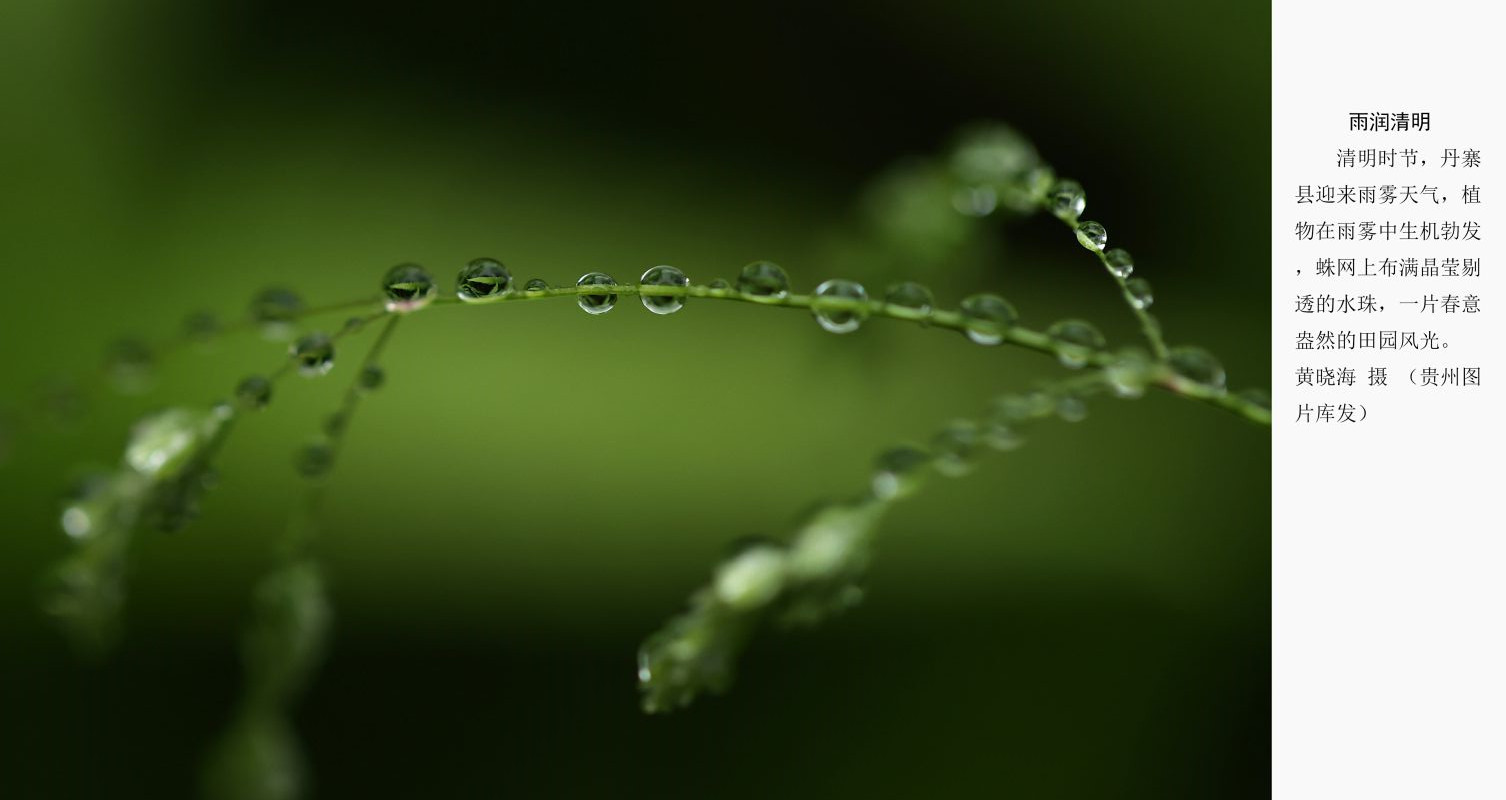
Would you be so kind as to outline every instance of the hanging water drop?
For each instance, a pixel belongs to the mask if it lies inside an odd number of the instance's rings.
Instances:
[[[1008,330],[1018,322],[1018,316],[1013,306],[1001,297],[993,294],[975,294],[963,300],[959,307],[964,320],[964,332],[972,342],[984,345],[997,345],[1003,342]]]
[[[1226,374],[1220,362],[1209,352],[1201,348],[1189,346],[1173,347],[1168,354],[1169,367],[1179,376],[1207,390],[1222,393],[1226,387]]]
[[[918,282],[906,281],[891,286],[885,293],[885,308],[899,308],[911,313],[912,318],[924,319],[930,316],[934,307],[934,296],[928,288]]]
[[[166,480],[175,476],[192,458],[201,443],[213,435],[225,420],[221,415],[207,411],[182,408],[169,408],[143,417],[134,425],[124,455],[125,464],[142,476],[155,480]]]
[[[1135,309],[1142,310],[1149,308],[1154,300],[1152,288],[1149,282],[1143,278],[1132,278],[1126,282],[1125,289],[1130,303]]]
[[[1123,279],[1127,278],[1132,274],[1134,266],[1131,254],[1123,248],[1116,248],[1105,251],[1104,258],[1108,269],[1113,276]]]
[[[1106,230],[1100,223],[1089,221],[1078,223],[1076,230],[1076,237],[1080,244],[1086,248],[1095,251],[1102,251],[1106,245],[1108,238]]]
[[[512,284],[512,276],[508,269],[499,261],[489,258],[477,258],[469,262],[460,271],[457,278],[457,295],[460,300],[470,302],[492,299],[503,296],[510,291]]]
[[[371,392],[383,387],[386,378],[385,371],[379,364],[368,364],[362,368],[357,380],[357,387],[364,392]]]
[[[545,280],[541,278],[532,278],[528,280],[524,286],[525,293],[536,295],[550,290],[550,284]]]
[[[615,307],[618,297],[615,293],[604,293],[600,294],[579,294],[576,299],[580,308],[590,314],[595,315],[603,314]],[[576,283],[576,287],[616,286],[615,282],[608,274],[597,272],[591,272],[582,276]]]
[[[326,374],[333,368],[335,355],[334,342],[330,336],[321,332],[312,332],[298,339],[290,348],[290,354],[297,366],[300,375],[307,377],[318,377]]]
[[[935,455],[935,466],[939,473],[950,477],[957,477],[970,473],[975,466],[980,438],[977,424],[968,420],[958,420],[939,431],[932,440],[932,449]]]
[[[1073,369],[1081,368],[1090,362],[1093,356],[1105,346],[1105,339],[1095,326],[1083,320],[1062,320],[1051,325],[1046,332],[1052,341],[1053,348],[1059,361],[1063,366]]]
[[[661,286],[683,289],[689,286],[689,280],[682,271],[674,267],[661,265],[653,267],[644,272],[639,281],[642,286]],[[645,308],[654,314],[665,315],[675,313],[685,306],[685,295],[660,295],[640,294],[640,299]]]
[[[789,280],[784,270],[773,262],[761,260],[750,263],[741,270],[737,280],[737,290],[751,299],[772,301],[781,300],[787,296],[789,291]]]
[[[243,379],[236,387],[236,398],[241,407],[248,410],[259,410],[267,407],[272,397],[273,387],[269,379],[260,375],[253,375]]]
[[[295,458],[295,468],[300,475],[308,479],[317,479],[327,474],[333,466],[335,454],[332,445],[322,440],[318,440],[307,444],[299,450]]]
[[[1059,218],[1069,221],[1075,221],[1080,214],[1085,210],[1085,194],[1081,185],[1075,181],[1063,179],[1054,184],[1047,192],[1047,198],[1051,212]]]
[[[857,330],[869,314],[866,289],[859,283],[843,279],[831,279],[820,284],[815,291],[811,306],[813,315],[822,328],[831,333],[844,334]]]
[[[432,278],[424,268],[415,263],[404,263],[391,268],[383,278],[382,286],[387,299],[386,306],[388,311],[404,313],[421,309],[434,299],[437,293],[437,289]]]
[[[252,319],[259,327],[264,338],[276,341],[287,340],[292,334],[292,324],[303,311],[303,304],[299,296],[290,290],[274,286],[263,291],[254,298],[251,308]]]
[[[1136,349],[1127,349],[1117,354],[1112,362],[1105,368],[1104,375],[1111,389],[1116,396],[1123,398],[1137,398],[1142,396],[1152,377],[1153,365],[1146,354]]]
[[[931,456],[920,448],[908,445],[901,445],[885,451],[876,458],[871,486],[872,494],[880,500],[891,501],[912,495],[919,487],[931,462]]]

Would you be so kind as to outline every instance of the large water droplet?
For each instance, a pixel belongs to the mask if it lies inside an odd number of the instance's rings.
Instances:
[[[1106,230],[1100,223],[1089,221],[1078,223],[1076,230],[1076,237],[1080,244],[1086,248],[1095,251],[1102,251],[1106,245],[1108,238]]]
[[[932,459],[928,453],[914,446],[902,445],[885,451],[876,458],[871,487],[873,495],[880,500],[889,501],[903,498],[912,495],[922,483]]]
[[[1050,210],[1056,216],[1064,220],[1073,221],[1085,210],[1085,194],[1081,185],[1075,181],[1063,179],[1059,181],[1050,188],[1047,194]]]
[[[973,470],[979,452],[980,434],[977,424],[968,420],[958,420],[948,425],[936,434],[932,442],[932,449],[935,455],[935,467],[941,474],[952,477],[962,476]]]
[[[243,379],[236,387],[236,398],[241,407],[248,410],[257,410],[265,408],[270,402],[273,391],[272,382],[266,377],[259,375],[253,375]]]
[[[224,419],[221,415],[207,411],[184,408],[169,408],[143,417],[134,425],[124,455],[125,464],[140,475],[156,480],[166,480],[177,474],[192,458],[200,444],[214,434]]]
[[[526,283],[524,287],[525,292],[531,294],[538,294],[550,290],[550,284],[545,280],[541,278],[531,278]]]
[[[1063,320],[1052,324],[1045,333],[1052,339],[1053,347],[1060,363],[1069,368],[1076,369],[1085,366],[1097,352],[1104,348],[1105,342],[1103,335],[1092,324],[1082,320]]]
[[[1209,352],[1201,348],[1189,346],[1173,347],[1168,353],[1168,364],[1176,374],[1210,391],[1223,392],[1226,386],[1226,374],[1220,362]]]
[[[1136,309],[1143,310],[1149,308],[1154,300],[1152,288],[1149,282],[1143,278],[1132,278],[1126,282],[1125,288],[1130,304]]]
[[[300,375],[307,377],[318,377],[326,374],[333,368],[335,355],[334,342],[330,336],[321,332],[312,332],[298,339],[290,348],[290,354],[297,366]]]
[[[736,610],[745,611],[761,607],[776,598],[782,589],[785,576],[787,556],[782,548],[768,545],[760,545],[747,548],[718,567],[713,584],[717,599]]]
[[[491,258],[478,258],[469,262],[460,271],[457,278],[457,296],[463,301],[473,302],[497,298],[508,293],[512,285],[512,277],[510,272],[501,262]]]
[[[424,268],[417,264],[406,263],[397,265],[388,271],[383,279],[382,286],[387,299],[386,308],[390,311],[404,313],[420,309],[427,305],[437,295],[437,289],[432,278]]]
[[[615,293],[605,293],[601,294],[577,294],[577,302],[580,308],[590,314],[597,315],[606,313],[614,308],[618,297]],[[576,282],[577,287],[588,286],[615,286],[616,282],[608,274],[597,272],[592,272],[584,275]]]
[[[1009,329],[1017,323],[1018,316],[1013,307],[1000,296],[992,294],[976,294],[964,299],[959,306],[964,320],[964,333],[975,343],[986,345],[998,345],[1004,340]]]
[[[1122,248],[1114,248],[1105,252],[1104,257],[1108,270],[1115,276],[1122,279],[1130,276],[1134,269],[1133,259],[1130,253]]]
[[[971,186],[957,189],[952,196],[952,205],[959,213],[972,217],[985,217],[994,212],[998,205],[998,194],[992,186]]]
[[[290,290],[274,286],[263,291],[254,298],[251,308],[252,319],[259,326],[264,338],[277,341],[287,340],[292,334],[293,328],[292,324],[303,310],[303,304],[299,296]]]
[[[1152,377],[1154,366],[1146,354],[1136,349],[1128,349],[1118,353],[1105,369],[1104,375],[1111,389],[1116,396],[1123,398],[1137,398],[1142,396]]]
[[[661,265],[653,267],[644,272],[639,281],[642,286],[662,286],[680,288],[688,287],[689,283],[687,276],[680,270],[674,267]],[[666,315],[679,311],[685,305],[685,297],[681,295],[657,295],[641,294],[640,299],[645,308],[655,314]]]
[[[914,318],[925,318],[930,316],[934,307],[934,294],[925,286],[911,280],[892,285],[885,293],[885,307],[891,309],[896,308],[911,312]]]
[[[752,299],[773,300],[780,300],[786,297],[789,291],[789,278],[781,267],[773,262],[760,260],[750,263],[742,269],[737,280],[737,290]]]
[[[841,334],[857,330],[868,316],[867,293],[861,284],[846,279],[830,279],[817,286],[812,303],[813,315],[822,328],[829,332]]]

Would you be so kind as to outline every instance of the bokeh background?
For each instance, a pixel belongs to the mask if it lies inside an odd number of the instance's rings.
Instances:
[[[368,295],[386,266],[416,259],[446,281],[467,258],[492,254],[518,274],[563,282],[595,269],[629,280],[651,264],[676,264],[701,283],[759,257],[781,262],[801,289],[838,274],[870,283],[920,276],[946,304],[980,289],[1003,292],[1037,328],[1068,315],[1095,320],[1116,343],[1137,332],[1108,279],[1053,218],[1001,224],[934,259],[871,224],[887,168],[944,149],[958,128],[980,118],[1008,121],[1033,139],[1048,162],[1087,185],[1089,210],[1153,283],[1168,338],[1219,353],[1236,387],[1268,385],[1269,10],[1260,4],[998,3],[561,3],[11,0],[1,18],[1,264],[13,301],[0,316],[7,412],[0,553],[0,795],[11,797],[192,797],[199,763],[238,690],[236,639],[252,586],[301,491],[290,456],[339,400],[354,352],[325,379],[284,384],[271,410],[240,425],[221,459],[222,480],[194,527],[138,541],[123,646],[104,664],[80,664],[35,609],[36,576],[69,548],[56,525],[58,495],[81,464],[114,462],[132,417],[168,402],[208,402],[279,359],[279,348],[246,335],[168,360],[148,395],[97,398],[73,425],[34,415],[35,396],[58,374],[88,375],[118,335],[165,336],[201,307],[233,318],[265,284],[292,284],[315,304]],[[861,489],[874,452],[982,410],[991,396],[1061,373],[1049,359],[880,320],[845,338],[824,334],[801,313],[706,301],[658,319],[629,299],[614,313],[590,319],[567,301],[430,310],[402,325],[386,358],[390,384],[362,408],[331,486],[323,551],[339,616],[331,654],[297,715],[319,797],[633,796],[1259,797],[1268,794],[1269,431],[1172,396],[1096,401],[1086,422],[1042,425],[1023,450],[991,457],[970,478],[936,482],[886,521],[863,608],[814,632],[760,637],[733,691],[666,718],[640,715],[634,688],[634,648],[703,582],[731,539],[780,531],[811,501]]]

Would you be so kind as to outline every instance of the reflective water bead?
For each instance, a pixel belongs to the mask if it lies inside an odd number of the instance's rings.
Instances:
[[[905,309],[914,313],[921,317],[929,317],[934,307],[934,297],[931,291],[923,285],[912,281],[905,281],[891,286],[885,293],[885,306]]]
[[[1271,399],[1269,394],[1266,390],[1258,388],[1249,388],[1239,392],[1238,397],[1248,403],[1267,412],[1271,411]]]
[[[1141,351],[1132,349],[1119,352],[1105,369],[1104,374],[1109,386],[1116,396],[1123,398],[1137,398],[1142,396],[1152,377],[1153,365],[1148,356]]]
[[[782,589],[785,577],[787,556],[782,548],[768,545],[758,545],[743,550],[717,568],[714,581],[714,590],[718,600],[737,610],[749,610],[761,607],[776,598]]]
[[[1001,297],[993,294],[976,294],[962,300],[960,310],[964,318],[964,332],[972,342],[984,345],[998,345],[1003,341],[1009,329],[1017,323],[1018,316],[1013,306]]]
[[[404,313],[420,309],[427,305],[437,295],[437,289],[432,278],[424,268],[415,263],[404,263],[391,268],[382,279],[383,290],[387,298],[386,307],[389,311]]]
[[[1057,398],[1055,410],[1059,418],[1067,422],[1079,422],[1086,418],[1088,409],[1083,399],[1073,394],[1066,394]]]
[[[298,339],[290,348],[290,354],[296,363],[300,374],[305,377],[318,377],[326,374],[333,368],[335,353],[334,342],[330,336],[321,332],[312,332]]]
[[[590,314],[595,315],[603,314],[615,307],[618,297],[615,293],[605,293],[601,294],[577,294],[577,302],[580,308]],[[576,287],[593,286],[617,286],[616,282],[608,274],[597,272],[591,272],[582,276],[576,283]]]
[[[1150,283],[1143,278],[1132,278],[1126,282],[1125,288],[1130,304],[1135,308],[1141,310],[1147,309],[1152,305],[1154,298]]]
[[[1056,216],[1064,220],[1073,221],[1085,210],[1085,194],[1081,185],[1075,181],[1063,179],[1055,183],[1047,192],[1047,198],[1051,212]]]
[[[1115,248],[1106,251],[1104,255],[1105,261],[1110,272],[1115,276],[1122,279],[1130,276],[1134,268],[1132,256],[1128,251],[1122,248]]]
[[[1080,368],[1086,365],[1098,351],[1104,348],[1105,342],[1103,335],[1092,324],[1082,320],[1063,320],[1052,324],[1045,333],[1052,339],[1053,347],[1059,361],[1063,366],[1074,369]]]
[[[1008,419],[1008,415],[997,410],[989,420],[984,431],[984,442],[995,450],[1004,451],[1009,451],[1019,448],[1025,441],[1016,424],[1018,420]]]
[[[789,294],[789,279],[784,270],[778,265],[770,261],[760,260],[751,263],[743,267],[738,277],[736,287],[739,292],[753,299],[780,300]]]
[[[333,466],[334,460],[334,450],[330,444],[322,440],[318,440],[307,444],[299,450],[295,458],[295,468],[301,476],[311,479],[319,478],[327,474]]]
[[[84,539],[103,531],[111,522],[115,505],[117,473],[97,472],[79,479],[64,498],[63,507],[59,520],[60,526],[66,535],[73,539]]]
[[[360,390],[367,392],[375,391],[383,386],[385,382],[385,371],[380,365],[370,364],[363,367],[357,378],[357,385]]]
[[[155,359],[153,352],[145,343],[135,339],[123,339],[111,346],[106,359],[107,370],[112,383],[118,392],[137,395],[150,387]]]
[[[241,407],[250,410],[257,410],[265,408],[270,402],[273,391],[272,382],[266,377],[259,375],[253,375],[243,379],[236,387],[236,397]]]
[[[512,277],[508,269],[499,261],[489,258],[477,258],[469,262],[460,271],[457,278],[457,296],[463,301],[475,301],[495,298],[504,295],[511,289]]]
[[[272,287],[263,291],[254,298],[251,308],[251,315],[254,322],[258,324],[264,337],[273,340],[285,340],[291,336],[293,322],[303,310],[303,304],[299,296],[290,290],[279,287]]]
[[[959,420],[950,424],[935,435],[932,442],[936,468],[941,474],[951,477],[959,477],[972,471],[977,457],[980,438],[978,426],[973,421]]]
[[[732,290],[732,286],[726,279],[718,278],[710,281],[706,286],[708,291],[722,295]]]
[[[950,163],[953,173],[966,182],[976,184],[997,184],[1011,181],[1037,165],[1039,157],[1035,148],[1028,139],[1007,125],[993,123],[972,127],[963,131],[952,150]]]
[[[990,186],[961,187],[952,194],[952,205],[959,213],[973,217],[985,217],[994,212],[998,205],[998,196],[996,191]]]
[[[1211,391],[1222,392],[1226,389],[1226,374],[1220,362],[1209,352],[1201,348],[1189,346],[1179,346],[1171,349],[1168,355],[1168,362],[1172,370],[1181,377]]]
[[[189,462],[202,441],[213,435],[223,421],[220,416],[206,411],[174,407],[145,416],[134,425],[124,455],[125,464],[142,476],[158,480],[170,479]]]
[[[660,265],[651,268],[644,272],[639,282],[643,286],[663,286],[681,288],[688,288],[689,282],[685,274],[675,267]],[[684,295],[658,295],[640,294],[640,299],[645,308],[654,314],[665,315],[677,312],[684,307],[685,299]]]
[[[885,451],[876,458],[871,486],[873,495],[879,499],[887,501],[904,498],[912,494],[919,488],[931,459],[930,455],[919,448],[908,445],[901,445]]]
[[[547,291],[551,288],[549,283],[545,280],[540,278],[530,278],[524,286],[525,293],[541,293]]]
[[[1106,230],[1100,223],[1089,221],[1078,223],[1076,230],[1076,237],[1080,244],[1089,250],[1102,251],[1106,245],[1108,238]]]
[[[822,328],[831,333],[843,334],[857,330],[869,314],[866,289],[859,283],[843,279],[830,279],[817,286],[812,303],[812,313]]]

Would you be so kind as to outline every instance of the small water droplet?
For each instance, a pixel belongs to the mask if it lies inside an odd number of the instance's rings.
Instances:
[[[1269,394],[1266,390],[1258,388],[1250,388],[1239,391],[1238,396],[1246,402],[1251,404],[1266,411],[1271,411],[1271,399]]]
[[[252,319],[259,327],[264,338],[276,341],[284,341],[291,337],[293,329],[292,324],[303,310],[304,306],[299,296],[290,290],[280,287],[272,287],[263,291],[254,298],[251,308]]]
[[[817,286],[812,303],[812,312],[819,325],[828,332],[842,334],[857,330],[869,314],[866,289],[860,284],[846,279],[830,279]]]
[[[1086,418],[1088,411],[1085,401],[1076,395],[1072,394],[1065,394],[1057,398],[1055,410],[1059,418],[1067,422],[1079,422]]]
[[[460,271],[457,278],[457,297],[463,301],[473,302],[501,297],[510,291],[512,284],[512,277],[510,272],[501,262],[491,258],[477,258],[469,262]]]
[[[742,268],[737,280],[737,290],[751,299],[772,301],[785,299],[789,292],[789,279],[784,270],[778,265],[770,261],[760,260],[751,263]]]
[[[706,285],[706,289],[713,294],[720,296],[724,296],[732,291],[732,285],[726,279],[718,278],[712,280]]]
[[[1089,221],[1078,223],[1076,230],[1076,237],[1080,244],[1089,250],[1102,251],[1106,245],[1108,238],[1106,230],[1100,223]]]
[[[976,294],[964,299],[959,306],[964,319],[964,332],[972,342],[984,345],[997,345],[1003,342],[1009,329],[1017,323],[1018,316],[1014,308],[1002,297],[992,294]]]
[[[415,263],[404,263],[391,268],[383,278],[382,286],[387,299],[386,306],[388,311],[404,313],[421,309],[434,299],[437,293],[437,289],[432,278],[424,268]]]
[[[380,365],[368,364],[362,368],[357,380],[357,387],[364,392],[372,392],[382,387],[386,379],[385,371]]]
[[[993,403],[993,419],[1011,425],[1017,425],[1031,421],[1042,416],[1040,398],[1036,395],[1021,395],[1011,394],[998,397]]]
[[[550,284],[545,280],[541,278],[531,278],[524,284],[524,291],[531,294],[541,293],[550,290]]]
[[[1010,451],[1018,448],[1024,443],[1024,439],[1015,422],[1004,418],[1004,416],[996,411],[994,415],[989,421],[984,431],[984,441],[992,448],[999,451]]]
[[[1168,354],[1168,364],[1176,374],[1210,391],[1223,392],[1226,387],[1226,376],[1223,366],[1212,354],[1201,348],[1189,346],[1173,347]]]
[[[961,214],[972,217],[985,217],[994,212],[998,205],[998,196],[996,191],[990,186],[959,187],[952,195],[952,206]]]
[[[911,496],[919,487],[931,462],[931,456],[920,448],[908,445],[901,445],[885,451],[876,458],[871,487],[873,495],[880,500],[889,501]]]
[[[1048,190],[1047,197],[1051,212],[1056,216],[1064,220],[1073,221],[1085,210],[1085,194],[1081,185],[1077,181],[1063,179],[1058,181]]]
[[[1015,181],[1021,175],[1037,165],[1039,158],[1036,150],[1029,140],[1011,127],[996,122],[970,127],[963,131],[952,148],[950,164],[953,173],[964,182],[971,184],[1000,184]]]
[[[219,320],[213,313],[206,311],[199,311],[189,315],[183,322],[183,335],[191,342],[202,345],[214,340],[221,333],[221,326]]]
[[[968,420],[958,420],[948,425],[936,434],[932,441],[932,449],[935,455],[935,466],[938,472],[949,477],[958,477],[969,473],[973,470],[978,454],[980,439],[980,433],[977,424]]]
[[[1132,255],[1123,248],[1108,249],[1104,254],[1105,262],[1109,271],[1115,276],[1122,279],[1130,276],[1134,268]]]
[[[143,417],[133,427],[124,455],[125,464],[142,476],[156,480],[170,479],[187,464],[201,443],[215,432],[223,421],[220,417],[207,411],[176,407],[166,409]]]
[[[326,374],[333,368],[335,355],[334,342],[330,336],[321,332],[313,332],[300,337],[290,348],[290,354],[296,363],[300,375],[307,377],[318,377]]]
[[[782,548],[765,545],[747,548],[718,567],[713,584],[717,599],[734,609],[746,611],[764,606],[777,597],[782,589],[785,577],[787,556]]]
[[[257,410],[265,408],[270,402],[273,391],[272,382],[266,377],[259,375],[253,375],[243,379],[236,387],[236,397],[241,407],[250,410]]]
[[[1103,335],[1092,324],[1082,320],[1063,320],[1052,324],[1045,332],[1052,340],[1054,350],[1060,363],[1065,367],[1077,369],[1086,365],[1096,353],[1104,348],[1105,342]]]
[[[107,355],[106,368],[112,384],[116,390],[124,394],[138,394],[148,390],[152,382],[155,360],[152,350],[142,341],[135,339],[123,339],[113,344]]]
[[[1125,289],[1130,303],[1135,309],[1143,310],[1150,307],[1154,301],[1154,295],[1150,284],[1145,278],[1132,278],[1126,282]]]
[[[660,265],[651,268],[644,272],[639,281],[642,286],[663,286],[681,288],[688,287],[689,281],[685,274],[675,267]],[[685,299],[684,295],[655,295],[641,294],[640,299],[645,308],[655,314],[664,315],[675,313],[684,307]]]
[[[1105,369],[1105,378],[1115,395],[1122,398],[1137,398],[1142,396],[1152,376],[1153,364],[1144,352],[1134,349],[1127,349],[1117,354],[1114,359]]]
[[[910,280],[892,285],[886,292],[885,297],[886,307],[904,309],[913,313],[915,317],[926,318],[930,316],[934,307],[934,296],[926,286]]]
[[[579,294],[576,299],[580,308],[590,314],[595,315],[603,314],[615,307],[618,297],[615,293],[605,294]],[[598,272],[592,272],[584,275],[577,281],[576,286],[615,286],[616,282],[608,275]]]
[[[332,469],[334,461],[334,451],[331,445],[322,439],[307,444],[299,450],[295,458],[295,468],[300,475],[309,479],[316,479],[324,476]]]

